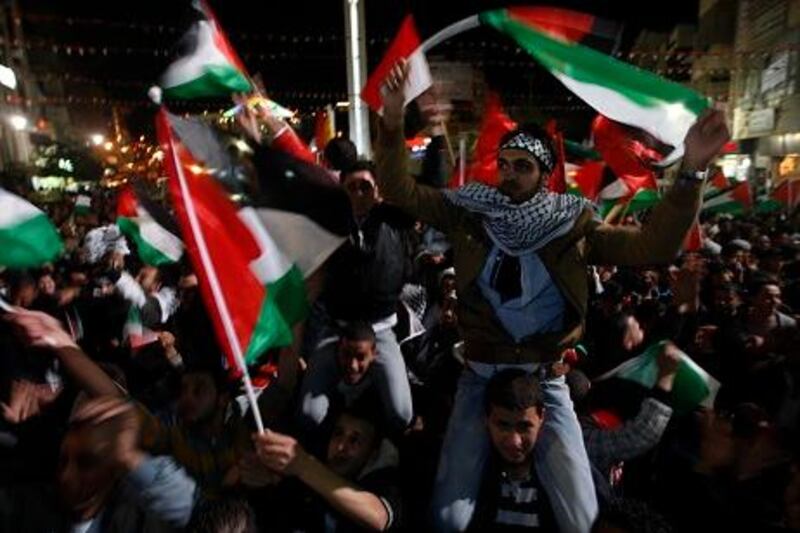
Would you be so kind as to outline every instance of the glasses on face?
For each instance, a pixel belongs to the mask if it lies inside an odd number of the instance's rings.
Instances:
[[[513,170],[514,173],[521,174],[528,174],[533,172],[537,168],[535,163],[528,159],[520,158],[509,161],[502,157],[498,159],[498,169],[501,171],[506,171]]]
[[[374,190],[374,186],[368,181],[364,180],[352,180],[345,184],[345,188],[348,192],[353,193],[370,194]]]

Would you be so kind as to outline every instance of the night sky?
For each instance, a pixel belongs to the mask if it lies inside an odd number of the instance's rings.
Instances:
[[[149,122],[146,91],[170,61],[173,46],[185,29],[183,21],[189,2],[174,0],[99,3],[31,0],[19,0],[31,66],[45,94],[53,92],[53,82],[60,82],[65,96],[72,95],[71,114],[86,122],[86,129],[109,118],[109,105],[98,105],[93,99],[112,101],[122,110],[123,117],[135,133]],[[344,22],[343,6],[340,0],[298,0],[291,2],[228,0],[209,0],[211,5],[251,73],[260,73],[271,96],[283,104],[309,111],[346,97]],[[430,33],[450,23],[483,10],[505,6],[506,2],[486,0],[367,0],[367,54],[370,69],[380,58],[404,14],[412,10],[423,34]],[[639,2],[573,0],[551,4],[583,11],[624,23],[623,50],[630,46],[641,29],[668,31],[677,23],[696,23],[698,1],[694,0],[676,0],[668,5]],[[475,46],[474,58],[503,55],[508,52],[480,48],[480,42],[510,42],[488,30],[476,30],[459,38]],[[512,84],[519,75],[512,67],[492,73],[491,77]],[[543,82],[541,91],[560,102],[565,96],[554,86]],[[188,104],[185,111],[198,111],[202,106]]]

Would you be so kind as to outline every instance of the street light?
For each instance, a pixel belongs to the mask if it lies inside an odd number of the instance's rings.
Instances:
[[[9,116],[8,120],[11,126],[17,131],[21,131],[26,129],[28,125],[28,120],[25,116],[16,114]]]
[[[105,140],[105,138],[103,134],[97,133],[95,133],[90,135],[90,139],[91,143],[95,146],[98,146],[102,144]]]

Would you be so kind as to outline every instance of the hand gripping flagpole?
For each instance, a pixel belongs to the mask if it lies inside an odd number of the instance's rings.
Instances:
[[[252,383],[225,297],[216,274],[198,218],[194,205],[190,198],[190,193],[187,181],[182,169],[181,163],[178,159],[170,127],[166,119],[166,111],[162,108],[162,117],[168,138],[170,153],[176,176],[180,187],[182,199],[193,235],[195,239],[202,264],[207,276],[211,290],[227,339],[235,360],[242,373],[242,379],[248,400],[252,410],[257,429],[260,434],[264,434],[264,426]]]

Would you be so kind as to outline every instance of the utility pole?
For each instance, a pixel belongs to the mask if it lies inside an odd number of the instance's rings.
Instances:
[[[366,80],[367,65],[366,60],[364,0],[343,0],[345,13],[345,37],[347,64],[348,98],[349,104],[349,136],[355,145],[360,156],[370,158],[371,154],[371,146],[368,109],[365,103],[360,99],[360,92]]]

